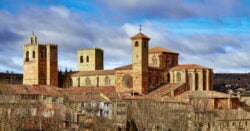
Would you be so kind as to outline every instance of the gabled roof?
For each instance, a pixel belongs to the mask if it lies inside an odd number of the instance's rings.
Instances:
[[[24,94],[35,94],[39,95],[56,96],[61,96],[63,95],[59,92],[60,88],[52,86],[44,85],[33,86],[23,85],[7,85],[8,90],[1,90],[1,93],[4,94],[11,94],[15,95]]]
[[[171,70],[185,69],[212,69],[204,66],[193,64],[182,64],[180,65],[175,66],[170,69]]]
[[[66,88],[62,90],[60,90],[64,93],[77,94],[92,93],[114,93],[115,91],[115,87],[113,86],[107,86],[95,87],[86,86],[82,87],[74,87]]]
[[[114,75],[114,70],[97,70],[93,71],[80,71],[73,74],[72,76],[79,76],[84,75],[85,76],[98,75],[96,74],[101,75]]]
[[[168,53],[175,54],[179,54],[179,53],[166,49],[162,48],[157,46],[158,47],[151,48],[149,49],[149,53]]]
[[[134,36],[130,38],[133,40],[134,39],[141,38],[149,40],[150,38],[142,33],[139,33]]]
[[[121,66],[114,69],[116,70],[131,70],[132,68],[132,64],[130,64],[129,65]]]
[[[130,65],[127,65],[115,68],[115,70],[132,70],[133,66],[132,68],[132,64],[128,64]],[[162,71],[162,69],[157,67],[149,66],[148,65],[149,70],[158,70]]]

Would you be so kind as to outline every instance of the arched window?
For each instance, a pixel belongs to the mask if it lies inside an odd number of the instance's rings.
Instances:
[[[34,44],[34,39],[35,38],[31,37],[31,44]]]
[[[135,47],[138,47],[139,43],[138,45],[138,41],[135,42]]]
[[[89,56],[86,57],[86,62],[89,62]]]
[[[80,56],[80,63],[83,63],[84,62],[83,57],[84,56]]]
[[[33,51],[33,55],[32,53],[33,58],[35,58],[35,51]]]
[[[105,78],[105,86],[110,86],[110,79],[107,75]]]
[[[181,82],[181,73],[179,71],[177,74],[177,82]]]
[[[26,52],[26,57],[25,61],[29,61],[29,51]]]
[[[91,85],[91,81],[88,76],[85,80],[86,86],[90,86]]]
[[[190,89],[192,90],[193,86],[193,76],[190,72],[188,75],[188,80]]]
[[[155,55],[152,57],[152,61],[153,65],[157,65],[157,59]]]

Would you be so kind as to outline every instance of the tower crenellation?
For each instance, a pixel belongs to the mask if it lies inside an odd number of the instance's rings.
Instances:
[[[41,44],[37,42],[37,36],[33,33],[29,38],[28,42],[29,43],[24,45],[23,52],[24,63],[23,72],[24,75],[23,80],[23,84],[26,85],[48,85],[57,86],[58,84],[58,74],[57,67],[58,63],[57,52],[58,52],[56,44]]]

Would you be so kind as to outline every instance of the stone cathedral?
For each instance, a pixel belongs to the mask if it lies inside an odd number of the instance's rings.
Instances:
[[[62,87],[64,88],[73,87],[78,88],[91,87],[95,88],[102,87],[114,87],[116,92],[139,94],[147,94],[155,89],[165,85],[172,85],[168,88],[173,88],[177,94],[188,90],[212,90],[212,78],[213,72],[210,68],[194,64],[178,64],[178,59],[179,53],[159,47],[149,48],[150,41],[149,37],[140,32],[131,38],[132,60],[131,64],[109,70],[103,70],[104,52],[101,48],[95,48],[82,49],[77,51],[77,71],[70,74],[64,79]],[[31,35],[28,44],[24,46],[24,76],[23,85],[49,85],[56,86],[58,85],[57,60],[57,46],[49,44],[45,45],[39,44],[37,42],[37,38],[35,35]],[[180,85],[186,85],[181,89],[177,89]]]

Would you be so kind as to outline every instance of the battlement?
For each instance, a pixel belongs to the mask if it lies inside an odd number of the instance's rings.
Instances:
[[[80,51],[92,50],[98,50],[103,51],[103,49],[94,47],[91,48],[81,49],[77,50]]]
[[[57,44],[47,43],[39,43],[33,44],[27,43],[29,44],[25,44],[24,47],[33,46],[51,46],[54,47],[52,46],[57,47],[59,46]]]

